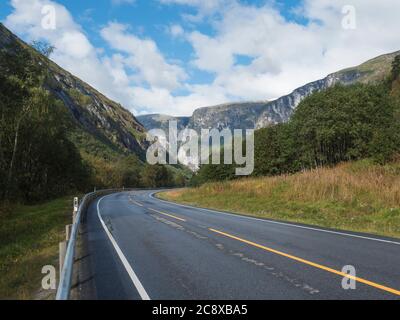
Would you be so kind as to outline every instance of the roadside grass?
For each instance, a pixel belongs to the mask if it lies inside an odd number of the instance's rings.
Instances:
[[[345,163],[332,168],[320,168],[292,175],[287,175],[272,177],[248,178],[226,182],[208,183],[199,187],[166,192],[158,194],[160,198],[176,202],[202,207],[224,210],[253,216],[300,223],[345,230],[370,233],[393,237],[400,237],[400,162],[383,166],[371,164],[368,160],[351,163]]]
[[[71,223],[72,207],[71,197],[65,197],[42,204],[33,206],[17,205],[15,207],[1,210],[0,221],[0,299],[50,299],[54,298],[54,292],[44,293],[40,292],[41,286],[41,280],[44,275],[41,274],[42,267],[46,265],[52,265],[56,268],[58,277],[58,244],[65,239],[65,225]]]

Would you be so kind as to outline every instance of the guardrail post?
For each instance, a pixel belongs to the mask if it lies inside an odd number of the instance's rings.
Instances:
[[[72,224],[68,225],[66,225],[66,241],[68,242],[70,239],[72,228]]]
[[[61,278],[62,271],[64,264],[65,257],[67,248],[67,242],[65,241],[59,243],[59,262],[60,276]]]
[[[76,217],[78,211],[79,203],[78,197],[76,197],[74,198],[73,209],[73,223],[75,223]]]

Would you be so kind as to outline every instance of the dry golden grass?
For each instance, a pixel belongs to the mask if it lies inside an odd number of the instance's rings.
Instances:
[[[160,197],[170,200],[198,206],[220,209],[263,217],[289,221],[300,222],[329,227],[374,233],[392,236],[400,236],[400,164],[396,163],[385,166],[371,165],[367,160],[354,163],[346,163],[333,168],[320,168],[293,175],[288,175],[272,177],[248,178],[228,182],[212,183],[206,184],[198,188],[179,190],[160,194]]]

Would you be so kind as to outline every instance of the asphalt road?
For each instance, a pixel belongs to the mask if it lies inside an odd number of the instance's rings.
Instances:
[[[92,203],[87,214],[87,234],[90,263],[94,277],[94,293],[87,299],[141,299],[164,300],[187,299],[373,299],[400,299],[400,240],[383,238],[375,236],[315,228],[302,225],[281,223],[168,203],[154,198],[151,191],[137,191],[108,195]],[[344,277],[343,266],[353,266],[356,272],[356,282]],[[355,283],[355,289],[343,289],[342,281],[348,284]]]

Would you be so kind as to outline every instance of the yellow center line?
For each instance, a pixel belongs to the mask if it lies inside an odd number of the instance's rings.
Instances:
[[[176,219],[180,221],[186,222],[186,220],[182,218],[169,214],[153,209],[149,208],[148,209],[152,211],[160,214],[166,216]]]
[[[258,244],[223,232],[210,228],[209,230],[216,233],[239,241],[253,246],[288,258],[302,263],[308,265],[321,269],[340,276],[348,278],[384,291],[400,296],[400,291],[362,278],[356,277],[334,269],[312,262],[280,251]]]

